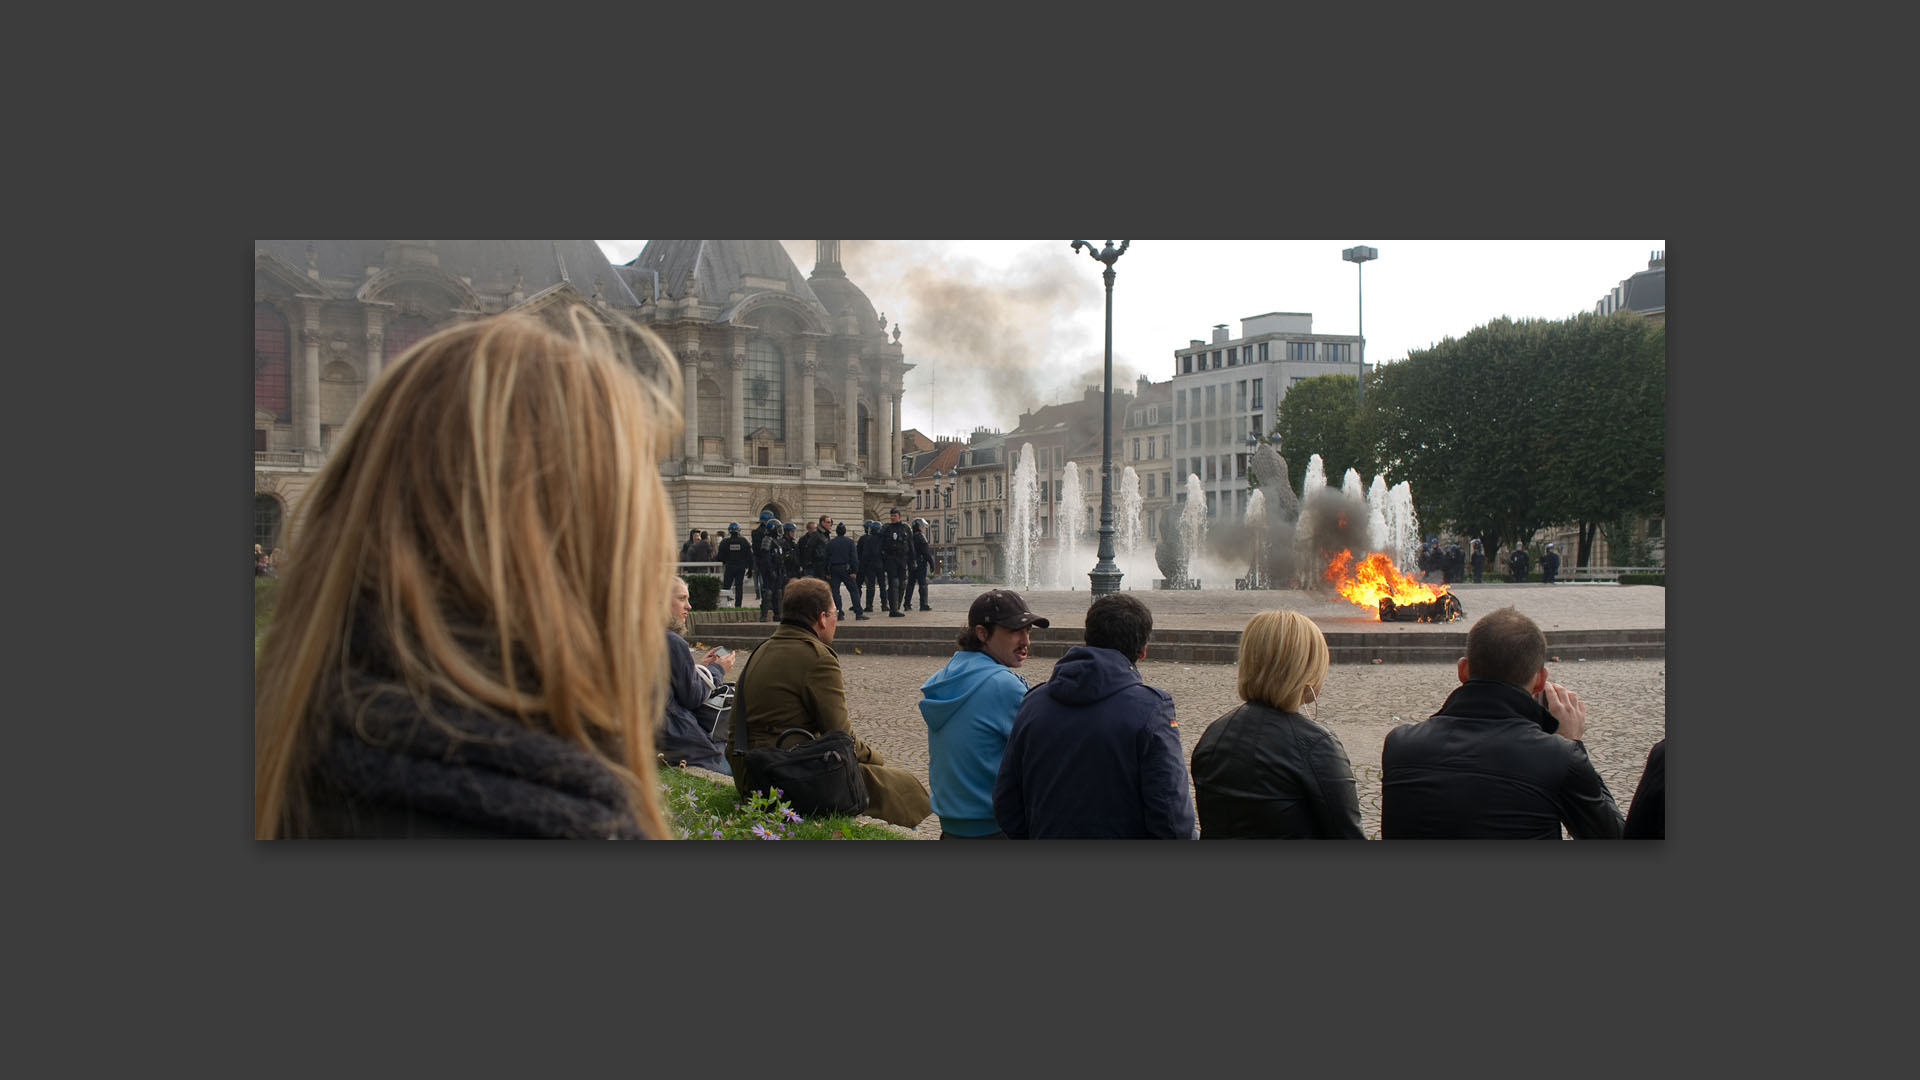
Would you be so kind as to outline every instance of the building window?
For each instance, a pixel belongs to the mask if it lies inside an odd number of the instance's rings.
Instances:
[[[1132,441],[1132,458],[1135,460],[1141,460],[1141,439],[1136,437]]]
[[[1040,500],[1043,504],[1047,504],[1051,502],[1050,493],[1050,482],[1042,480],[1040,484]]]
[[[1146,481],[1147,485],[1145,495],[1149,498],[1155,497],[1155,488],[1156,474],[1148,473],[1146,477]]]
[[[1236,385],[1235,408],[1235,413],[1243,413],[1248,409],[1247,394],[1248,384],[1246,380],[1239,380]]]
[[[1222,352],[1219,350],[1213,350],[1211,355],[1212,357],[1212,369],[1217,370],[1221,368],[1222,364]]]
[[[265,452],[268,448],[268,432],[264,429],[260,428],[256,428],[253,433],[254,437],[253,442],[253,447],[256,452]]]
[[[1256,410],[1263,409],[1263,379],[1257,378],[1252,380],[1250,408]]]
[[[1203,445],[1210,446],[1217,445],[1220,440],[1219,436],[1218,421],[1208,419],[1205,423],[1205,441]]]
[[[1335,363],[1352,363],[1351,345],[1344,343],[1322,343],[1324,361]]]
[[[776,441],[785,441],[785,366],[781,351],[771,342],[761,338],[748,342],[743,380],[745,397],[743,413],[745,430],[748,434],[765,427]],[[862,452],[866,451],[863,408]]]
[[[1256,413],[1251,416],[1250,421],[1250,432],[1259,434],[1263,436],[1266,434],[1263,423],[1263,414]]]
[[[1181,373],[1190,374],[1193,372],[1193,356],[1189,354],[1181,358],[1182,365],[1181,368]]]
[[[993,518],[994,522],[994,529],[996,533],[1004,532],[1003,510],[999,509],[995,509]]]
[[[1158,406],[1149,406],[1147,410],[1147,422],[1149,425],[1158,423]]]
[[[388,323],[384,330],[383,349],[386,364],[391,364],[417,342],[432,333],[432,325],[422,316],[401,316]]]
[[[1238,348],[1229,348],[1227,351],[1227,367],[1237,366],[1238,362]]]
[[[272,305],[258,302],[255,306],[255,410],[270,412],[276,421],[287,422],[291,419],[289,393],[290,379],[289,336],[286,320]]]
[[[1258,362],[1265,363],[1269,361],[1269,357],[1268,344],[1263,342],[1258,345]]]
[[[1216,404],[1216,387],[1210,385],[1205,388],[1205,406],[1204,415],[1210,417],[1217,415]]]
[[[271,553],[277,545],[281,520],[281,507],[278,499],[271,495],[261,494],[255,496],[254,542],[260,546],[263,552]]]
[[[1163,435],[1161,438],[1161,457],[1166,457],[1170,456],[1171,444],[1171,435]]]
[[[1288,360],[1296,362],[1311,362],[1313,358],[1313,342],[1288,342]]]
[[[1210,454],[1203,459],[1204,465],[1204,474],[1203,479],[1207,481],[1217,480],[1215,460]]]

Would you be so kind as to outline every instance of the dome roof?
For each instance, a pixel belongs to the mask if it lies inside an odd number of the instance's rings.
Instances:
[[[854,315],[857,333],[864,334],[884,330],[875,307],[861,289],[848,279],[839,261],[839,241],[817,241],[816,265],[807,280],[814,293],[834,316]]]
[[[507,294],[517,286],[527,296],[566,280],[582,295],[592,296],[597,284],[608,303],[629,309],[639,303],[624,277],[612,266],[594,240],[448,240],[426,241],[348,240],[257,240],[254,247],[271,251],[295,267],[306,267],[308,243],[313,244],[316,267],[324,278],[356,282],[366,279],[368,268],[387,265],[398,244],[453,276],[470,278],[474,291],[491,296]]]

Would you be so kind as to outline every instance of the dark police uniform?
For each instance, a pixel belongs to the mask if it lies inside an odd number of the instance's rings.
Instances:
[[[754,556],[760,603],[761,621],[766,621],[769,611],[776,621],[781,617],[780,595],[786,582],[785,561],[778,522],[765,522],[755,531]]]
[[[864,610],[871,611],[875,609],[877,596],[884,588],[884,572],[878,522],[869,520],[866,524],[866,531],[856,544],[858,573],[864,592],[865,599]]]
[[[731,587],[733,591],[735,607],[743,606],[744,586],[747,568],[753,561],[751,542],[739,534],[737,525],[730,527],[728,534],[719,544],[717,553],[724,566],[722,592]]]
[[[882,557],[887,578],[887,604],[890,616],[903,616],[901,609],[905,602],[908,562],[912,549],[912,535],[906,522],[890,522],[882,526],[880,537]]]
[[[854,611],[856,619],[866,619],[862,606],[859,587],[856,576],[857,548],[854,540],[843,534],[828,540],[824,546],[827,579],[834,599],[836,608],[843,612],[848,605]],[[842,606],[840,591],[843,584],[850,597],[850,604]]]
[[[1511,579],[1516,582],[1525,582],[1530,566],[1530,558],[1524,548],[1517,548],[1511,554],[1508,560]]]
[[[927,575],[934,561],[930,546],[922,527],[916,523],[911,534],[912,547],[909,558],[909,573],[906,596],[903,600],[903,606],[910,606],[913,589],[917,584],[920,599],[919,610],[930,611],[927,590]]]
[[[1550,584],[1555,583],[1557,573],[1560,563],[1560,556],[1554,548],[1549,547],[1543,554],[1541,561],[1542,577],[1543,582]]]

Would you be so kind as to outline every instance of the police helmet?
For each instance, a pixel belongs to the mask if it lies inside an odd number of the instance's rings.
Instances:
[[[917,528],[925,527],[929,524],[925,518],[915,518],[912,524]]]
[[[741,526],[736,522],[730,522],[727,529],[732,532],[737,532]]]
[[[797,527],[795,523],[791,522],[787,522],[783,526],[784,531],[791,532],[797,531]]]
[[[759,519],[762,521],[772,520],[775,516],[769,511],[763,510],[759,515]]]

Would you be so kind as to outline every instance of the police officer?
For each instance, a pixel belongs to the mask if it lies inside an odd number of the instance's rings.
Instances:
[[[1543,582],[1549,584],[1555,583],[1560,561],[1556,543],[1548,542],[1545,547],[1541,561],[1542,577]]]
[[[908,562],[912,552],[912,533],[901,519],[899,508],[895,507],[889,510],[889,521],[881,530],[881,550],[887,581],[887,600],[890,617],[906,617],[901,609],[904,605],[907,584]]]
[[[744,584],[747,568],[752,562],[752,544],[741,535],[739,523],[729,523],[727,536],[720,542],[717,554],[723,565],[724,573],[722,591],[732,587],[734,594],[734,607],[743,607]]]
[[[1482,583],[1482,574],[1486,561],[1486,556],[1480,539],[1476,538],[1471,541],[1471,555],[1470,560],[1474,583]]]
[[[907,587],[907,597],[902,606],[910,605],[913,588],[918,585],[920,601],[919,611],[931,611],[928,601],[927,586],[927,577],[934,560],[925,531],[928,522],[923,518],[917,518],[912,522],[911,550],[909,556],[909,573]]]
[[[884,598],[884,561],[881,553],[880,522],[868,519],[864,524],[866,531],[856,544],[858,575],[863,585],[865,599],[864,610],[871,611],[875,609],[877,595]]]
[[[843,522],[836,527],[836,536],[824,545],[827,570],[826,576],[838,610],[838,617],[844,617],[845,606],[852,606],[857,621],[869,619],[862,606],[856,568],[858,555],[855,541],[847,536],[846,526]],[[840,589],[844,585],[850,597],[851,603],[843,606],[840,599]]]
[[[782,527],[780,543],[785,572],[783,584],[803,575],[804,569],[800,560],[797,538],[799,526],[793,522],[787,522]]]
[[[781,525],[769,511],[762,511],[760,525],[754,532],[753,549],[757,587],[760,603],[760,621],[769,621],[769,611],[774,622],[780,618],[780,594],[786,581],[784,553],[781,546]]]
[[[824,577],[824,571],[816,572],[816,552],[830,537],[825,525],[828,516],[822,515],[817,523],[809,524],[797,537],[799,576],[809,576]]]
[[[1464,566],[1464,555],[1457,542],[1451,540],[1444,546],[1443,583],[1448,584],[1456,583],[1461,579]]]
[[[1508,556],[1510,579],[1515,582],[1525,582],[1530,568],[1530,559],[1521,542],[1516,542],[1513,552]]]

